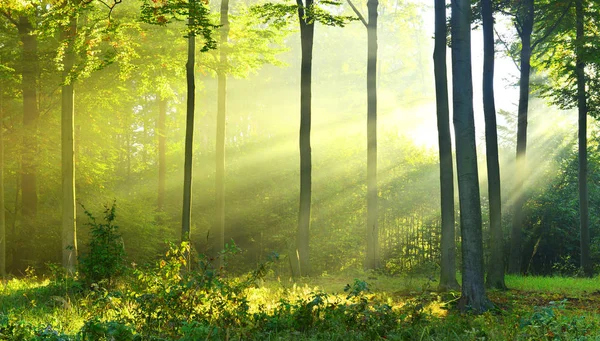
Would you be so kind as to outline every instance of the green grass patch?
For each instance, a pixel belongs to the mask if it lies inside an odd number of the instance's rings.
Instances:
[[[586,278],[562,277],[547,277],[525,276],[516,276],[508,275],[506,278],[506,283],[509,288],[533,292],[555,293],[574,297],[591,294],[596,294],[600,295],[600,277]]]

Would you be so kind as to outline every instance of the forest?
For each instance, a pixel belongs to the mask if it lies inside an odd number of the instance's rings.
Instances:
[[[600,340],[600,130],[596,120],[600,113],[599,55],[600,1],[594,0],[245,0],[0,0],[0,340]]]

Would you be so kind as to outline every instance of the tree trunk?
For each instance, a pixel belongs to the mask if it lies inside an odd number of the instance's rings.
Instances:
[[[500,174],[498,155],[498,151],[496,114],[493,83],[494,79],[494,37],[492,5],[491,0],[482,0],[482,11],[484,46],[483,87],[483,99],[485,122],[486,150],[486,156],[488,179],[490,230],[491,237],[490,258],[488,266],[487,279],[487,286],[493,288],[502,289],[506,289],[504,278],[504,246],[501,213],[501,197]]]
[[[511,245],[508,272],[512,274],[517,274],[521,273],[522,225],[523,216],[522,211],[523,206],[526,200],[525,195],[524,181],[526,168],[526,155],[527,135],[528,113],[529,91],[531,48],[531,36],[533,28],[534,16],[534,0],[525,0],[522,10],[521,17],[520,35],[522,46],[520,56],[520,82],[519,86],[520,92],[518,111],[517,142],[516,153],[515,188],[513,194],[515,197],[515,202],[513,208],[513,217],[511,235]]]
[[[216,238],[214,252],[218,252],[224,249],[225,241],[224,235],[225,229],[225,187],[224,183],[225,173],[225,152],[227,96],[227,77],[226,70],[228,61],[227,58],[227,45],[229,29],[228,8],[229,10],[229,0],[221,0],[221,7],[220,11],[221,21],[221,27],[220,38],[221,42],[220,49],[220,66],[218,69],[218,95],[217,114],[216,149],[216,203],[215,236]],[[222,259],[218,259],[221,263],[222,266]]]
[[[378,0],[369,0],[367,3],[369,20],[367,25],[368,41],[367,82],[368,103],[367,120],[367,229],[367,258],[366,269],[376,269],[379,265],[378,211],[377,163],[377,47],[377,25],[378,15],[377,10],[378,4]]]
[[[441,270],[439,290],[454,290],[460,287],[456,278],[455,235],[455,228],[453,168],[450,125],[449,120],[449,107],[446,60],[446,13],[445,0],[435,0],[435,33],[434,66],[436,93],[438,140],[439,147],[440,169],[441,211]]]
[[[304,18],[305,14],[304,7],[309,8],[313,5],[313,0],[306,0],[306,5],[304,6],[301,0],[297,0],[299,21],[300,26],[302,55],[301,62],[301,117],[299,139],[300,161],[300,201],[298,225],[297,238],[297,250],[300,276],[305,276],[310,273],[309,254],[309,241],[311,198],[311,175],[312,169],[310,135],[311,125],[311,95],[312,59],[314,32],[314,21],[310,18]]]
[[[194,119],[195,99],[195,79],[194,75],[195,57],[195,35],[190,31],[188,38],[188,59],[186,65],[187,89],[187,103],[186,126],[185,145],[184,178],[182,226],[181,237],[182,241],[190,241],[191,212],[192,192],[192,168],[193,146]],[[194,19],[191,13],[188,20],[191,27],[194,23]],[[195,0],[190,0],[190,6],[194,6]]]
[[[486,311],[490,304],[485,295],[483,261],[482,223],[475,137],[473,105],[473,90],[471,69],[470,0],[452,0],[452,58],[454,126],[456,139],[457,167],[458,176],[462,245],[462,294],[460,300],[460,306],[464,309],[468,307],[476,312]]]
[[[62,189],[63,195],[62,202],[63,206],[62,213],[62,264],[68,273],[74,273],[76,269],[77,259],[76,222],[76,205],[74,167],[74,89],[72,81],[68,78],[73,67],[74,59],[74,49],[73,51],[74,38],[77,32],[77,22],[75,18],[71,18],[69,25],[63,33],[63,39],[68,40],[68,48],[65,55],[64,64],[62,94],[62,104],[61,109],[62,113],[61,124],[62,173]]]
[[[157,124],[158,146],[158,187],[157,210],[159,212],[164,212],[165,198],[166,170],[166,124],[167,104],[167,100],[161,98],[159,101],[159,114]]]
[[[591,277],[593,274],[593,269],[590,257],[590,243],[589,220],[588,206],[589,206],[587,175],[587,113],[586,92],[585,88],[586,84],[585,75],[585,63],[583,59],[584,29],[584,9],[583,0],[576,0],[576,40],[577,38],[576,53],[577,96],[579,121],[578,125],[579,177],[580,230],[581,266],[585,275]]]
[[[22,83],[23,105],[23,124],[25,132],[23,139],[22,162],[21,168],[22,176],[21,182],[22,194],[22,211],[24,216],[28,219],[34,219],[37,213],[37,179],[36,175],[37,171],[35,162],[37,150],[37,121],[39,114],[37,103],[37,75],[38,71],[37,46],[37,40],[36,36],[32,34],[33,28],[28,18],[24,16],[19,17],[18,29],[23,48],[22,57]]]
[[[3,84],[0,83],[0,106],[0,275],[4,280],[6,277],[6,226],[5,217],[4,186],[4,123],[3,125],[4,117],[4,111],[2,94],[3,94]]]

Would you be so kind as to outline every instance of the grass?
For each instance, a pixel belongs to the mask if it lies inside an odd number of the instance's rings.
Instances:
[[[194,302],[182,300],[192,289],[179,286],[178,279],[166,278],[158,291],[142,288],[134,277],[128,277],[112,290],[89,290],[74,281],[39,279],[32,276],[3,282],[0,300],[0,340],[258,340],[600,340],[600,278],[529,277],[507,276],[508,291],[491,290],[487,293],[497,308],[480,315],[465,314],[454,309],[453,303],[460,293],[437,294],[434,290],[437,283],[427,276],[412,276],[392,277],[359,272],[345,275],[326,275],[294,281],[271,275],[237,291],[235,282],[218,282],[223,286],[194,292],[197,298],[205,295],[207,300]],[[193,304],[211,306],[213,316],[203,315],[183,321],[172,302],[179,302],[182,310],[189,306],[191,314],[198,310]],[[143,314],[140,310],[143,304],[156,310],[157,315]],[[182,321],[181,327],[172,328],[173,321]]]
[[[524,291],[535,292],[553,293],[566,295],[572,297],[577,297],[592,294],[600,295],[600,277],[588,278],[560,277],[554,277],[514,276],[508,275],[505,280],[508,287]]]

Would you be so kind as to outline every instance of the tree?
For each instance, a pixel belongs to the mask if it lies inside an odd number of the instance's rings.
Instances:
[[[181,234],[181,241],[190,241],[191,216],[192,182],[193,137],[194,129],[195,93],[195,77],[194,73],[195,61],[195,33],[189,32],[187,37],[188,41],[188,49],[186,67],[187,93],[186,122],[184,168],[183,193],[182,225]],[[188,14],[188,24],[191,28],[194,24],[194,18],[192,14]],[[190,12],[195,3],[195,0],[190,0]]]
[[[436,96],[439,155],[441,208],[441,261],[440,290],[458,289],[459,285],[456,279],[455,248],[455,228],[453,168],[450,126],[446,56],[447,31],[446,22],[446,9],[445,0],[435,0],[435,33],[434,68],[436,91]]]
[[[73,81],[71,73],[73,68],[75,56],[74,47],[74,40],[77,33],[77,17],[71,16],[68,23],[63,32],[63,39],[69,42],[64,59],[63,76],[61,112],[61,142],[62,158],[61,162],[62,174],[62,260],[63,267],[70,273],[74,273],[77,261],[76,213],[76,207],[74,153],[74,118],[75,114],[74,107],[74,90]]]
[[[227,46],[229,31],[229,0],[221,0],[220,17],[220,67],[217,72],[218,84],[217,124],[216,141],[216,174],[215,178],[216,184],[216,207],[215,228],[217,244],[217,250],[213,251],[219,251],[225,247],[225,239],[224,235],[225,229],[225,188],[224,184],[225,170],[225,144],[226,132],[227,76],[225,70],[227,63]]]
[[[378,211],[377,162],[377,42],[378,0],[370,0],[367,2],[368,14],[368,23],[364,18],[358,9],[348,0],[348,2],[367,30],[368,35],[367,72],[367,185],[367,227],[366,231],[367,249],[365,268],[370,269],[376,269],[379,265],[379,244]]]
[[[545,56],[540,56],[540,64],[547,68],[550,83],[541,85],[541,95],[552,99],[553,103],[564,109],[577,107],[578,111],[578,180],[579,202],[580,247],[580,266],[585,274],[590,277],[593,273],[593,269],[590,257],[590,249],[588,177],[587,120],[587,114],[598,117],[597,95],[600,91],[600,86],[597,81],[597,69],[600,62],[597,57],[598,51],[596,47],[598,43],[597,35],[598,25],[596,18],[598,12],[597,3],[580,0],[560,1],[555,5],[563,10],[560,17],[561,21],[565,15],[570,14],[565,23],[557,27],[550,42],[544,46],[550,52]],[[575,12],[573,16],[572,5],[573,1],[575,5]]]
[[[522,225],[523,216],[522,209],[525,202],[524,189],[524,183],[526,163],[527,133],[527,117],[528,113],[530,76],[531,67],[530,63],[532,47],[531,42],[531,37],[533,29],[534,17],[534,0],[525,0],[518,6],[515,23],[521,41],[520,60],[519,95],[517,135],[516,158],[515,181],[515,188],[513,193],[516,197],[513,207],[513,214],[511,234],[511,243],[508,272],[512,274],[517,274],[521,272]]]
[[[310,274],[309,261],[309,238],[312,183],[312,162],[310,136],[311,125],[312,79],[312,59],[314,36],[314,29],[315,21],[311,11],[306,11],[313,6],[313,0],[306,0],[305,6],[301,0],[296,0],[298,5],[297,9],[300,28],[302,57],[301,58],[301,63],[300,128],[299,138],[300,158],[300,201],[298,225],[296,245],[298,258],[298,272],[300,276]]]
[[[215,48],[215,41],[211,38],[212,31],[218,27],[211,23],[208,16],[209,10],[204,3],[193,0],[185,1],[180,0],[172,2],[162,1],[146,1],[142,6],[142,20],[152,24],[164,25],[179,19],[181,12],[187,19],[188,24],[187,31],[188,47],[186,67],[187,94],[184,169],[182,222],[181,237],[182,241],[190,241],[192,185],[192,170],[194,123],[195,99],[195,77],[194,73],[196,46],[195,35],[201,35],[204,39],[204,45],[201,49],[202,53]]]
[[[500,173],[498,155],[498,142],[496,120],[496,114],[493,83],[494,79],[494,21],[491,0],[482,0],[482,13],[484,45],[483,88],[483,100],[485,120],[486,152],[486,156],[488,179],[489,207],[491,243],[491,249],[486,281],[488,287],[506,289],[504,278],[504,240],[502,228]]]
[[[310,136],[311,124],[312,80],[312,56],[314,40],[314,24],[319,22],[325,25],[343,27],[347,22],[357,19],[352,17],[332,14],[320,7],[312,0],[296,0],[296,5],[278,4],[269,3],[253,8],[254,12],[264,17],[266,22],[271,22],[276,26],[283,26],[295,12],[299,21],[301,45],[301,61],[300,128],[299,139],[300,161],[300,194],[298,220],[298,227],[296,237],[296,246],[295,255],[298,262],[292,262],[292,269],[300,276],[308,275],[310,271],[309,254],[310,217],[312,188],[312,166]],[[326,5],[340,5],[335,1],[327,1]]]
[[[482,222],[475,139],[473,105],[473,92],[471,67],[470,0],[452,0],[451,28],[452,44],[452,57],[454,126],[457,161],[462,247],[462,291],[459,305],[464,309],[468,307],[477,313],[487,310],[490,304],[486,296],[484,284]]]
[[[511,1],[501,2],[498,9],[514,18],[514,23],[520,42],[509,48],[509,54],[518,66],[520,72],[519,81],[519,92],[517,133],[515,181],[513,193],[515,197],[513,207],[510,237],[510,252],[508,261],[508,273],[516,274],[521,272],[523,228],[523,206],[527,200],[527,194],[524,186],[527,167],[526,161],[528,116],[531,68],[531,58],[536,49],[541,46],[557,28],[568,11],[570,4],[565,7],[563,2],[557,1],[544,2],[537,0],[526,0],[522,1]],[[546,51],[537,51],[542,54]],[[518,53],[513,52],[518,49]]]
[[[591,277],[593,274],[593,269],[590,257],[589,207],[587,175],[587,123],[586,82],[585,71],[586,63],[584,57],[584,45],[585,41],[584,32],[584,0],[576,0],[576,69],[575,69],[577,84],[578,129],[578,153],[579,171],[578,175],[579,187],[580,232],[581,262],[580,260],[581,267],[586,275]]]
[[[21,149],[20,185],[21,189],[21,210],[24,220],[24,229],[20,231],[19,243],[24,243],[26,228],[34,229],[38,206],[37,185],[37,173],[36,154],[38,149],[37,134],[37,125],[39,116],[38,99],[38,75],[39,71],[38,54],[38,39],[34,33],[35,23],[32,19],[37,17],[38,7],[32,2],[11,2],[0,8],[0,13],[17,29],[21,47],[21,92],[23,103],[23,134]],[[23,254],[13,255],[15,260],[12,266],[21,271],[26,267],[22,264]],[[16,248],[17,252],[22,252],[23,246]]]

